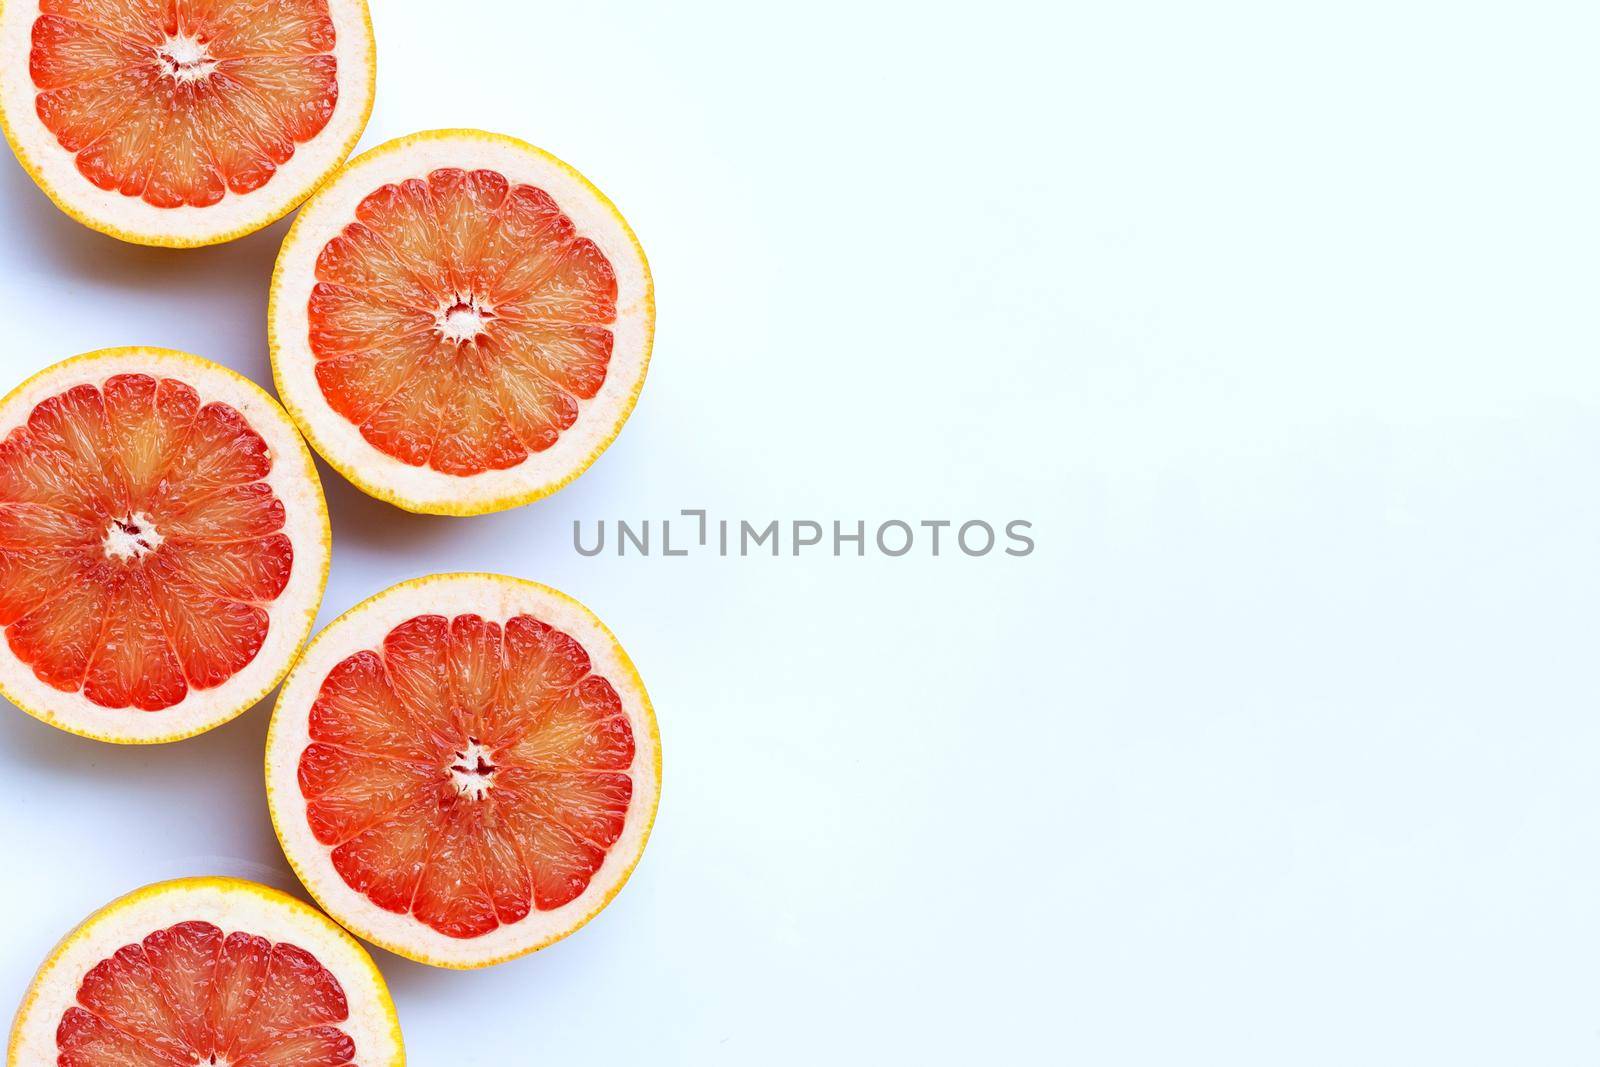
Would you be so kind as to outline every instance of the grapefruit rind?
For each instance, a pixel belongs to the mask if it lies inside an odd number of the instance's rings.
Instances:
[[[160,208],[120,192],[97,188],[77,169],[75,155],[62,148],[35,110],[36,89],[29,70],[32,27],[40,12],[40,0],[0,0],[0,127],[23,169],[61,211],[87,227],[129,243],[174,248],[189,248],[224,243],[256,231],[287,215],[343,164],[358,142],[371,115],[376,87],[375,44],[368,0],[327,0],[337,36],[333,53],[338,65],[339,96],[332,116],[320,134],[300,146],[263,187],[247,194],[229,193],[218,205]]]
[[[214,362],[184,352],[150,347],[123,347],[90,352],[56,363],[23,382],[0,400],[0,440],[24,423],[39,401],[83,383],[99,385],[116,374],[140,373],[179,378],[195,388],[203,401],[223,401],[238,410],[267,443],[275,462],[265,480],[285,506],[285,528],[296,552],[288,585],[273,603],[267,639],[252,661],[226,681],[211,689],[191,690],[181,702],[159,712],[101,707],[82,695],[48,686],[0,640],[0,695],[34,718],[78,736],[120,744],[156,744],[186,739],[232,720],[266,697],[286,675],[313,625],[326,584],[331,556],[331,532],[325,500],[310,452],[277,402],[251,380]]]
[[[309,200],[294,221],[277,260],[269,296],[268,333],[274,379],[281,400],[315,450],[344,477],[367,494],[415,513],[471,515],[513,508],[548,496],[582,475],[617,437],[642,392],[652,350],[655,318],[653,279],[641,244],[615,205],[576,169],[542,149],[512,137],[470,129],[444,129],[421,132],[387,142],[355,158]],[[308,300],[315,281],[315,263],[325,244],[355,218],[356,208],[365,197],[383,184],[421,177],[444,166],[498,170],[511,182],[533,185],[548,193],[581,234],[595,242],[615,270],[618,288],[613,348],[604,384],[594,398],[581,402],[579,419],[554,445],[509,468],[463,477],[405,463],[368,443],[356,426],[332,409],[318,385],[309,340]]]
[[[311,640],[282,689],[269,726],[266,759],[267,794],[272,822],[292,869],[327,914],[367,942],[417,962],[448,969],[471,969],[494,965],[532,953],[576,932],[606,907],[626,883],[639,862],[655,821],[661,786],[661,742],[655,713],[639,673],[611,631],[583,604],[556,589],[526,580],[488,573],[454,573],[409,580],[377,594],[343,614]],[[475,614],[498,621],[525,612],[575,638],[589,653],[593,672],[607,679],[617,689],[632,726],[636,750],[631,771],[635,789],[622,832],[583,893],[566,905],[547,911],[532,911],[527,918],[472,939],[452,939],[408,915],[385,911],[346,883],[332,865],[330,849],[316,841],[307,823],[307,804],[296,781],[300,755],[311,742],[308,715],[324,678],[339,661],[358,650],[378,647],[393,626],[418,614]]]
[[[57,1061],[56,1030],[64,1011],[73,1004],[79,981],[90,967],[152,931],[191,919],[211,922],[227,931],[242,930],[276,941],[287,941],[312,952],[339,981],[349,1001],[349,1019],[341,1025],[355,1042],[362,1067],[403,1067],[405,1060],[398,1016],[381,974],[365,949],[344,931],[308,905],[284,893],[253,882],[224,877],[196,877],[153,884],[119,898],[87,918],[60,941],[41,966],[26,993],[13,1023],[6,1067],[28,1067]]]

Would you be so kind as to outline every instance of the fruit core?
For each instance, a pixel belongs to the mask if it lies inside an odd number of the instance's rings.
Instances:
[[[179,82],[202,81],[217,68],[217,61],[211,57],[205,43],[201,38],[187,34],[172,34],[155,50],[162,63],[162,72]]]
[[[440,313],[438,321],[438,332],[444,340],[460,345],[474,342],[485,333],[486,325],[494,316],[492,310],[469,295],[458,299]]]
[[[158,548],[164,539],[156,529],[153,520],[145,513],[141,511],[124,518],[113,519],[107,530],[104,545],[106,556],[116,559],[139,559]]]
[[[482,800],[486,798],[492,785],[496,767],[491,760],[493,752],[475,738],[471,738],[464,749],[456,753],[448,770],[451,782],[458,794],[472,800]]]
[[[357,651],[330,669],[309,712],[310,743],[301,755],[297,772],[309,827],[345,883],[384,910],[407,914],[448,937],[468,939],[572,901],[584,892],[622,833],[633,791],[634,736],[619,694],[594,670],[584,647],[572,637],[525,613],[502,624],[468,615],[420,615],[394,626],[377,650]]]

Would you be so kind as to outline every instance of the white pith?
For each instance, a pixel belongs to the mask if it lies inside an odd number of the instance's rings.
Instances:
[[[13,1027],[8,1067],[40,1067],[57,1063],[56,1029],[64,1012],[73,1004],[82,978],[91,967],[126,945],[137,943],[149,934],[187,920],[209,922],[226,932],[246,932],[276,942],[288,942],[313,954],[338,980],[348,1001],[349,1018],[339,1025],[356,1044],[355,1062],[367,1067],[401,1067],[403,1055],[383,980],[362,948],[317,911],[283,894],[253,884],[225,879],[192,879],[148,887],[103,908],[66,937],[61,950],[43,965]]]
[[[647,265],[631,232],[603,196],[576,171],[534,147],[471,131],[452,131],[447,135],[382,146],[355,159],[305,204],[285,244],[275,271],[270,327],[275,377],[280,395],[319,452],[367,492],[418,511],[467,510],[480,500],[502,508],[530,495],[554,490],[587,467],[622,426],[642,385],[649,358],[653,327],[653,291]],[[315,377],[307,303],[315,281],[315,262],[324,245],[353,220],[360,201],[383,185],[426,176],[433,170],[448,167],[496,170],[514,184],[529,184],[547,192],[581,235],[594,241],[614,269],[618,288],[616,321],[609,325],[614,341],[605,381],[593,399],[578,401],[579,417],[553,445],[510,468],[463,477],[404,463],[368,443],[357,426],[331,408]],[[471,302],[472,294],[461,294],[439,311],[458,301]]]
[[[267,739],[267,790],[274,823],[291,865],[328,914],[360,937],[415,960],[442,966],[472,968],[522,955],[570,933],[602,909],[636,864],[647,840],[660,791],[659,740],[648,700],[623,649],[593,614],[575,601],[536,583],[484,574],[440,575],[390,588],[357,606],[314,637],[282,688]],[[448,937],[407,914],[387,912],[347,884],[333,866],[330,848],[318,842],[310,830],[297,777],[300,755],[310,743],[308,713],[324,679],[335,664],[359,650],[377,648],[393,626],[421,614],[460,615],[470,612],[500,623],[525,612],[573,637],[589,652],[592,671],[609,680],[620,696],[634,735],[633,793],[621,833],[585,891],[570,903],[549,911],[534,910],[522,920],[469,940]]]
[[[76,167],[75,154],[65,150],[39,117],[34,102],[38,91],[29,72],[32,28],[40,13],[40,0],[4,0],[0,10],[0,109],[14,146],[32,176],[68,208],[98,228],[127,239],[160,245],[176,238],[187,244],[205,244],[262,226],[284,214],[306,197],[352,148],[371,108],[374,49],[365,0],[327,0],[336,35],[333,53],[338,71],[338,100],[327,125],[308,142],[297,144],[294,153],[262,187],[243,195],[229,190],[220,202],[206,207],[159,208],[133,196],[96,187]],[[174,57],[193,55],[193,47],[177,37],[168,39]],[[179,76],[190,81],[207,75],[204,62]]]
[[[319,608],[328,562],[328,530],[321,490],[306,447],[282,409],[253,383],[223,368],[193,356],[161,349],[131,348],[66,360],[32,378],[0,402],[0,439],[22,425],[39,402],[82,383],[100,388],[114,374],[139,373],[181,380],[196,390],[202,403],[219,401],[234,407],[266,442],[272,462],[266,482],[285,507],[285,531],[295,550],[289,582],[276,600],[261,605],[269,616],[269,632],[255,658],[235,675],[213,689],[191,688],[179,703],[154,713],[133,708],[109,709],[90,702],[80,691],[66,692],[45,684],[0,639],[0,690],[14,703],[47,722],[86,736],[125,742],[144,742],[190,736],[235,717],[266,695],[302,645]]]

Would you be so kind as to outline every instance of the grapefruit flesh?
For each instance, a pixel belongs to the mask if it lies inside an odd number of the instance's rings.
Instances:
[[[200,357],[151,347],[102,350],[62,361],[29,378],[0,401],[0,693],[29,715],[72,733],[119,743],[164,743],[197,734],[228,721],[264,697],[286,675],[314,621],[327,576],[330,539],[326,508],[309,452],[282,407],[246,378]]]
[[[292,225],[276,263],[269,301],[269,344],[278,395],[313,447],[357,488],[410,511],[442,514],[476,514],[518,506],[553,493],[583,473],[616,438],[643,388],[654,338],[654,287],[641,245],[616,207],[578,171],[537,147],[504,135],[461,129],[423,132],[388,142],[352,160],[308,201]]]
[[[84,974],[73,1005],[62,1014],[56,1033],[60,1067],[192,1067],[197,1064],[227,1064],[233,1067],[342,1067],[355,1058],[355,1043],[340,1025],[350,1017],[345,992],[336,977],[312,953],[295,945],[241,932],[227,933],[208,921],[186,921],[159,930],[99,961]]]
[[[83,383],[38,402],[22,425],[0,442],[0,618],[9,648],[42,682],[103,707],[158,711],[181,702],[190,691],[218,687],[250,663],[261,649],[270,627],[267,606],[283,592],[294,566],[294,546],[284,532],[285,508],[266,480],[274,462],[263,439],[234,406],[203,402],[194,388],[180,380],[148,374],[116,374],[99,386]]]
[[[324,131],[340,97],[335,26],[324,0],[41,0],[28,59],[37,115],[63,149],[73,154],[78,171],[94,185],[163,208],[214,206],[230,193],[246,194],[265,186],[301,145]]]
[[[621,833],[633,794],[634,732],[616,689],[592,670],[588,653],[576,639],[528,614],[515,614],[502,624],[470,614],[413,616],[388,631],[380,647],[349,654],[327,673],[310,711],[309,743],[298,760],[298,780],[308,825],[346,885],[386,911],[407,914],[448,938],[471,939],[571,902],[585,891]]]
[[[400,462],[462,477],[509,468],[554,445],[579,417],[580,402],[595,398],[605,381],[612,352],[618,289],[613,265],[592,239],[582,236],[547,191],[492,170],[448,167],[374,189],[357,206],[354,219],[320,249],[308,306],[309,340],[317,384],[331,409],[357,427],[369,444]]]

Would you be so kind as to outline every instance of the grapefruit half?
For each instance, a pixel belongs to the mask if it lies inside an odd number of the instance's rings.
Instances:
[[[17,706],[47,723],[84,736],[125,743],[167,742],[207,730],[240,714],[267,694],[284,675],[311,628],[325,585],[331,547],[327,514],[310,454],[281,408],[257,386],[226,368],[194,356],[162,349],[122,347],[79,356],[47,368],[0,401],[0,691]]]
[[[344,161],[360,136],[371,110],[374,84],[374,45],[366,0],[6,0],[0,10],[0,124],[24,168],[62,210],[85,225],[132,243],[181,247],[219,243],[256,230],[287,213]]]
[[[448,574],[404,582],[358,605],[315,637],[285,684],[272,718],[266,764],[269,807],[286,855],[303,882],[331,916],[373,944],[420,962],[452,968],[483,967],[534,951],[572,933],[605,907],[625,883],[641,856],[654,818],[660,787],[660,743],[651,704],[636,670],[612,634],[583,605],[548,587],[495,574]]]
[[[274,272],[269,311],[270,349],[279,395],[312,444],[332,466],[367,493],[413,511],[469,515],[519,505],[552,493],[582,473],[614,439],[637,401],[648,366],[654,326],[653,286],[642,248],[618,210],[582,175],[546,152],[512,138],[470,130],[441,130],[394,140],[356,158],[308,202],[288,234]]]
[[[216,877],[185,879],[148,886],[110,904],[69,933],[41,967],[26,995],[11,1032],[8,1067],[210,1067],[400,1067],[404,1062],[399,1025],[384,981],[362,946],[314,909],[276,890],[241,880]]]

